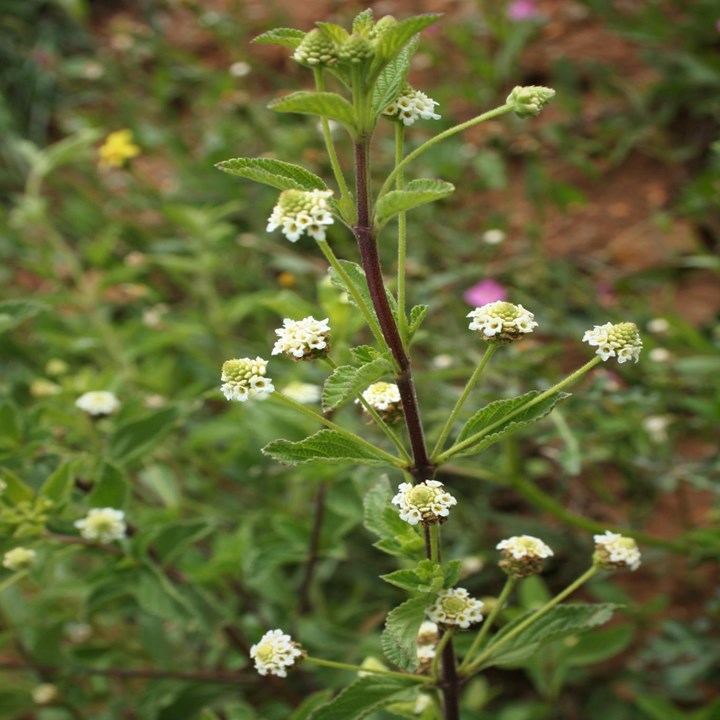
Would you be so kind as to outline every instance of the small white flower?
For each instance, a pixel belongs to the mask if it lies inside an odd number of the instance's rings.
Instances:
[[[595,564],[606,569],[628,569],[634,571],[640,567],[641,561],[641,555],[635,540],[607,530],[604,535],[594,535],[595,551],[593,558]]]
[[[75,403],[76,407],[93,416],[104,416],[109,415],[117,411],[120,407],[120,403],[118,399],[112,392],[106,391],[91,391],[84,394],[77,399]]]
[[[400,518],[412,525],[421,524],[431,524],[444,521],[442,519],[447,518],[451,507],[457,504],[457,500],[451,494],[444,490],[441,482],[433,480],[429,480],[415,485],[409,483],[403,483],[398,487],[399,492],[392,498],[392,504],[399,506]]]
[[[426,616],[432,621],[445,626],[456,626],[466,630],[471,624],[479,622],[483,619],[481,612],[484,603],[470,596],[467,590],[463,588],[455,588],[441,591],[432,605],[426,609]]]
[[[517,305],[503,301],[496,301],[476,308],[466,316],[473,319],[469,325],[469,329],[479,332],[487,342],[507,343],[515,340],[524,334],[531,333],[538,324],[534,319],[534,314],[527,310],[521,305]]]
[[[34,563],[36,556],[36,551],[22,547],[17,547],[8,551],[4,554],[2,563],[4,567],[14,572],[21,570],[28,569]]]
[[[90,510],[85,518],[77,521],[73,524],[80,530],[81,536],[85,539],[105,544],[122,539],[126,536],[126,525],[123,511],[112,508],[95,508]]]
[[[53,684],[47,683],[43,683],[36,686],[32,691],[32,698],[35,703],[39,705],[47,705],[51,704],[57,699],[59,695],[57,687]]]
[[[287,677],[286,669],[294,664],[298,657],[302,656],[303,652],[297,643],[293,642],[291,636],[283,633],[281,629],[274,629],[265,633],[258,643],[251,647],[250,656],[255,662],[255,667],[259,674],[264,676],[269,673],[281,677]]]
[[[272,351],[272,355],[283,353],[287,354],[298,360],[308,360],[323,356],[327,353],[330,331],[327,318],[322,320],[317,320],[310,315],[302,320],[296,321],[287,318],[283,320],[283,327],[276,330],[277,340]]]
[[[441,116],[435,113],[434,108],[439,104],[420,91],[415,90],[409,86],[406,87],[401,95],[382,112],[386,116],[399,118],[405,126],[409,126],[415,123],[419,118],[439,120]]]
[[[239,61],[232,64],[229,69],[231,76],[240,78],[247,76],[251,72],[252,68],[250,64],[243,61]]]
[[[221,389],[227,400],[244,402],[250,399],[266,399],[275,389],[270,378],[265,376],[266,372],[267,361],[257,356],[254,360],[250,358],[232,359],[227,361],[223,364],[221,378],[223,383]]]
[[[585,331],[582,340],[597,348],[596,353],[603,361],[607,361],[610,357],[616,357],[619,363],[624,363],[630,360],[638,361],[643,345],[636,324],[629,322],[617,323],[619,324],[607,323],[600,326],[596,326],[591,330]]]
[[[667,362],[672,359],[672,353],[665,348],[659,347],[657,348],[653,348],[649,353],[649,358],[652,362],[663,363]]]
[[[400,405],[401,400],[398,386],[393,383],[379,382],[371,385],[361,394],[366,402],[376,410],[381,411],[389,410],[392,406]]]
[[[494,228],[495,229],[490,229],[484,232],[481,238],[484,243],[490,245],[496,245],[502,243],[505,239],[506,236],[504,231],[500,229]]]
[[[8,488],[7,484],[4,480],[0,480],[0,495]]]
[[[659,444],[667,441],[668,437],[667,429],[672,421],[672,417],[668,416],[649,416],[643,420],[642,424],[644,428],[648,433],[650,437],[654,442]]]
[[[532,536],[524,535],[509,538],[498,543],[497,549],[502,551],[503,558],[498,565],[509,575],[516,578],[522,578],[542,572],[542,560],[549,557],[553,556],[553,552],[549,546],[539,539]]]
[[[299,403],[304,404],[312,404],[318,402],[321,398],[321,388],[316,385],[297,381],[293,381],[283,388],[283,392],[286,396]]]
[[[667,319],[661,317],[650,319],[650,321],[647,324],[647,328],[650,332],[658,334],[663,334],[667,332],[670,328],[670,324]]]
[[[271,232],[278,228],[292,242],[296,242],[304,233],[317,240],[321,241],[325,240],[326,226],[331,225],[334,221],[328,201],[332,195],[332,191],[319,189],[310,191],[292,190],[283,191],[268,220],[267,231]]]

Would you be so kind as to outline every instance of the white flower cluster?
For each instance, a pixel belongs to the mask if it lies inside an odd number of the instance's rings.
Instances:
[[[456,498],[444,490],[441,482],[433,480],[429,480],[415,485],[409,483],[403,483],[399,485],[398,492],[392,499],[392,504],[399,506],[401,519],[412,525],[421,524],[431,524],[440,522],[449,515],[450,508],[458,503]]]
[[[589,330],[584,333],[582,340],[592,346],[597,347],[596,354],[600,356],[603,361],[607,361],[611,357],[617,357],[618,362],[622,364],[632,359],[637,363],[643,346],[637,326],[629,321],[617,324],[607,323]]]
[[[516,305],[503,301],[496,301],[476,308],[466,316],[473,319],[469,325],[469,329],[481,333],[484,339],[490,342],[504,343],[511,342],[524,334],[532,332],[538,323],[534,321],[534,314],[527,310],[521,305]]]
[[[384,116],[397,117],[402,121],[405,126],[409,126],[415,123],[419,118],[439,120],[441,116],[435,113],[434,109],[439,103],[430,98],[423,92],[407,87],[400,96],[383,111]]]
[[[278,628],[265,633],[257,644],[253,645],[250,650],[250,657],[254,660],[256,669],[260,675],[272,674],[281,677],[287,677],[286,669],[294,664],[297,658],[302,656],[303,652],[297,643],[293,642],[291,636],[284,633]]]
[[[323,356],[327,353],[330,330],[327,318],[323,320],[317,320],[310,315],[302,320],[296,321],[287,318],[283,320],[283,327],[276,330],[277,340],[272,351],[272,355],[283,353],[290,355],[294,358],[300,360],[304,359],[308,360]]]
[[[250,398],[265,399],[275,390],[271,378],[265,377],[267,361],[257,356],[254,360],[250,358],[232,359],[223,363],[221,379],[223,383],[221,389],[226,399],[244,402]]]
[[[292,381],[283,388],[283,393],[291,399],[301,404],[312,404],[318,402],[321,398],[321,388],[313,384],[296,381]]]
[[[309,191],[293,190],[285,190],[280,195],[278,202],[275,206],[268,221],[267,229],[268,233],[279,228],[289,241],[296,242],[304,233],[320,241],[325,240],[326,226],[333,224],[334,220],[329,208],[328,199],[332,196],[332,191],[316,190]]]
[[[466,630],[472,623],[480,622],[483,618],[481,611],[484,603],[470,596],[467,590],[463,588],[454,588],[441,591],[432,605],[426,609],[426,616],[433,622],[447,626],[457,626]]]
[[[22,547],[17,547],[8,551],[4,554],[2,563],[4,567],[14,572],[29,568],[34,562],[37,554],[34,550]]]
[[[393,383],[380,382],[370,385],[362,394],[363,399],[372,407],[376,410],[381,411],[392,409],[392,407],[400,404],[401,400],[398,386]]]
[[[595,551],[593,558],[596,564],[606,569],[628,569],[633,571],[639,569],[641,562],[641,555],[635,540],[607,530],[604,535],[594,535]]]
[[[120,407],[120,403],[118,399],[112,392],[106,391],[91,391],[84,394],[77,399],[75,403],[76,407],[93,416],[104,416],[109,415],[117,411]]]
[[[85,518],[77,521],[73,524],[80,530],[81,536],[85,539],[105,544],[122,539],[126,536],[126,527],[123,511],[112,508],[95,508],[90,510]]]
[[[439,641],[439,629],[436,623],[429,621],[423,621],[418,631],[416,643],[416,654],[418,662],[421,668],[428,667],[432,662],[436,654],[436,648]]]
[[[551,548],[538,538],[526,535],[510,537],[498,543],[497,549],[502,551],[503,558],[498,565],[511,577],[520,579],[542,572],[542,560],[553,555]]]

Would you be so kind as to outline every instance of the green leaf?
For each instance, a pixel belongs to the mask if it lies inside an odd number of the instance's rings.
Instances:
[[[34,496],[33,490],[19,479],[20,478],[7,468],[0,468],[0,477],[6,486],[3,492],[3,497],[7,499],[10,503],[15,504],[31,500]]]
[[[276,28],[261,34],[250,42],[257,44],[280,45],[292,49],[296,49],[300,44],[304,38],[306,33],[302,30],[290,28]]]
[[[20,413],[18,408],[14,403],[7,401],[2,401],[0,404],[0,448],[7,449],[14,448],[22,441],[22,426]]]
[[[533,655],[540,646],[548,642],[580,633],[604,624],[610,620],[618,605],[606,603],[607,604],[574,604],[560,605],[553,608],[531,625],[492,654],[488,660],[482,664],[483,668],[499,665],[514,665]],[[494,644],[514,630],[536,611],[532,610],[524,613],[505,626],[490,642]]]
[[[164,563],[172,563],[183,553],[186,548],[214,530],[214,526],[204,519],[202,520],[186,521],[164,526],[160,532],[152,539],[152,546],[156,553],[159,560]]]
[[[401,569],[379,577],[390,584],[410,592],[437,593],[444,587],[444,573],[441,565],[428,559],[424,559],[413,569]]]
[[[404,46],[419,32],[436,22],[442,16],[438,14],[423,14],[406,19],[390,27],[378,38],[375,49],[376,53],[370,69],[370,79],[376,78],[383,68],[400,53]]]
[[[117,509],[125,508],[129,495],[129,484],[123,471],[110,461],[104,460],[101,465],[93,489],[88,497],[88,503],[90,507],[97,508],[111,507]]]
[[[355,287],[365,303],[376,318],[376,315],[368,287],[365,272],[357,263],[343,260],[338,260],[353,286]],[[356,304],[343,279],[331,268],[330,273],[330,277],[332,284],[348,293],[348,299],[354,306]],[[386,288],[386,294],[393,315],[397,318],[397,304],[392,294]]]
[[[452,184],[438,179],[417,179],[409,182],[405,189],[391,191],[382,196],[377,203],[375,214],[375,224],[380,228],[396,214],[409,210],[418,206],[432,202],[447,196],[456,190]]]
[[[349,37],[349,33],[342,26],[332,23],[317,21],[316,26],[322,30],[324,34],[338,45],[344,44]]]
[[[379,450],[375,452],[369,447],[355,440],[351,437],[335,430],[323,429],[303,440],[297,442],[281,439],[273,441],[262,449],[263,453],[286,465],[293,465],[322,462],[365,465],[374,466],[395,466]]]
[[[667,701],[656,696],[637,695],[635,698],[635,703],[645,715],[652,720],[688,720],[688,715],[685,710],[681,710]]]
[[[382,352],[371,346],[365,345],[354,347],[349,349],[355,361],[360,364],[367,364],[379,358],[388,358],[387,354]]]
[[[589,665],[601,662],[623,651],[632,640],[634,632],[632,627],[625,625],[596,631],[578,638],[573,638],[573,643],[565,652],[563,656],[563,662],[574,667]]]
[[[267,107],[278,112],[291,112],[295,113],[317,115],[337,121],[350,128],[354,127],[355,119],[354,107],[343,97],[333,92],[317,92],[299,91],[272,101]]]
[[[312,712],[318,708],[327,705],[332,696],[332,691],[328,689],[324,689],[316,692],[304,699],[300,706],[295,709],[288,720],[307,720]]]
[[[291,189],[308,191],[316,189],[326,190],[327,186],[321,178],[298,165],[268,158],[234,158],[216,164],[217,168],[226,173],[243,177],[283,190]]]
[[[410,319],[408,328],[408,332],[410,339],[414,336],[427,315],[430,306],[422,304],[424,305],[417,305],[412,308],[410,312]]]
[[[406,681],[399,678],[392,678],[376,676],[367,676],[359,679],[339,693],[332,701],[311,713],[308,720],[361,720],[374,711],[382,708],[416,686],[418,684],[410,680]]]
[[[117,429],[109,439],[108,451],[110,458],[121,464],[126,464],[147,454],[154,449],[171,430],[178,417],[178,411],[173,408],[163,408],[140,419],[129,422]]]
[[[0,334],[17,326],[25,320],[30,318],[47,309],[45,304],[37,301],[23,300],[5,300],[0,302]]]
[[[569,397],[569,393],[557,392],[550,395],[538,403],[508,418],[516,410],[539,395],[540,391],[533,391],[514,398],[495,401],[483,408],[470,418],[462,429],[455,444],[462,442],[485,429],[492,428],[490,432],[465,448],[451,454],[458,457],[477,454],[502,438],[540,420],[550,412],[557,403]]]
[[[373,115],[377,116],[398,97],[405,83],[411,60],[417,48],[418,42],[418,37],[414,36],[401,51],[398,56],[390,61],[378,76],[374,89],[372,108]]]
[[[412,671],[418,667],[417,654],[417,636],[420,626],[425,618],[425,610],[431,604],[435,593],[425,593],[408,600],[390,612],[387,617],[384,631],[381,637],[381,643],[383,651],[388,660],[403,669]]]
[[[366,364],[359,367],[347,365],[337,367],[325,382],[322,394],[322,406],[324,411],[334,410],[355,396],[381,377],[393,369],[389,361],[383,358],[378,358]]]
[[[454,587],[460,579],[462,572],[462,562],[459,560],[452,560],[443,564],[443,568],[444,582],[443,587],[447,589]]]
[[[74,460],[70,460],[61,464],[47,479],[39,491],[39,495],[53,501],[58,505],[62,505],[69,500],[75,483],[77,462]]]

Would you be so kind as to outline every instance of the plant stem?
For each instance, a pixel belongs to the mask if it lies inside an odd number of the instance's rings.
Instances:
[[[452,631],[447,630],[443,632],[436,648],[436,653],[431,666],[431,675],[437,682],[439,679],[439,666],[442,655],[446,646],[452,638]]]
[[[460,720],[459,693],[459,679],[457,671],[457,666],[454,648],[451,637],[443,648],[442,655],[443,681],[441,686],[443,696],[445,720]]]
[[[509,104],[505,104],[460,124],[454,126],[431,138],[410,153],[399,163],[396,166],[386,179],[378,195],[378,198],[382,197],[389,189],[399,173],[413,160],[431,147],[443,140],[467,129],[475,125],[503,114],[513,109],[515,105]]]
[[[385,676],[398,678],[410,681],[424,684],[432,682],[432,678],[425,676],[415,675],[366,667],[322,659],[309,656],[305,656],[302,660],[320,666],[348,670],[355,672],[371,673]]]
[[[478,632],[459,669],[461,674],[471,662],[472,657],[481,646],[483,641],[487,635],[495,620],[501,611],[508,597],[516,585],[517,581],[514,577],[508,577],[505,584],[490,613],[484,622],[479,632]]]
[[[398,249],[397,272],[397,296],[398,318],[398,328],[401,339],[406,348],[408,343],[408,331],[406,309],[405,285],[406,271],[407,219],[405,211],[398,213]],[[399,165],[402,161],[404,153],[404,124],[400,122],[395,122],[395,165]],[[402,190],[404,186],[404,177],[401,170],[396,176],[396,189]]]
[[[297,411],[307,416],[333,430],[349,438],[376,454],[380,455],[384,458],[392,465],[398,467],[403,467],[405,462],[381,449],[352,432],[340,426],[311,409],[293,400],[280,391],[275,390],[271,396]]]
[[[311,533],[308,557],[302,582],[299,589],[298,612],[302,615],[306,615],[311,611],[310,592],[319,556],[320,544],[325,508],[325,495],[328,484],[324,481],[319,483],[315,494],[313,524]]]
[[[576,380],[582,375],[598,364],[602,360],[596,354],[590,361],[551,388],[514,409],[513,411],[461,442],[457,443],[441,454],[433,457],[433,461],[439,465],[454,454],[474,444],[484,436],[491,433],[500,426],[506,423],[514,417],[529,409]]]
[[[496,350],[498,346],[495,344],[490,344],[486,350],[480,363],[477,367],[468,381],[462,393],[458,399],[439,436],[431,457],[435,457],[442,449],[445,441],[459,413],[467,399],[470,393],[480,377],[485,367]]]
[[[548,602],[511,631],[499,638],[497,642],[490,644],[475,660],[468,664],[466,672],[471,673],[477,670],[482,664],[486,660],[511,640],[516,637],[536,621],[542,617],[591,578],[599,571],[599,567],[593,565],[582,575]]]
[[[440,536],[440,530],[439,523],[434,523],[430,525],[430,559],[437,563],[441,563]]]

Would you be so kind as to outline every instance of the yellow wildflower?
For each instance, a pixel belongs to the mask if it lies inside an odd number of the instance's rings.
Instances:
[[[130,130],[124,129],[110,133],[103,144],[99,149],[100,160],[99,163],[101,167],[109,168],[122,166],[127,160],[140,154],[140,147],[133,143],[133,136]]]

